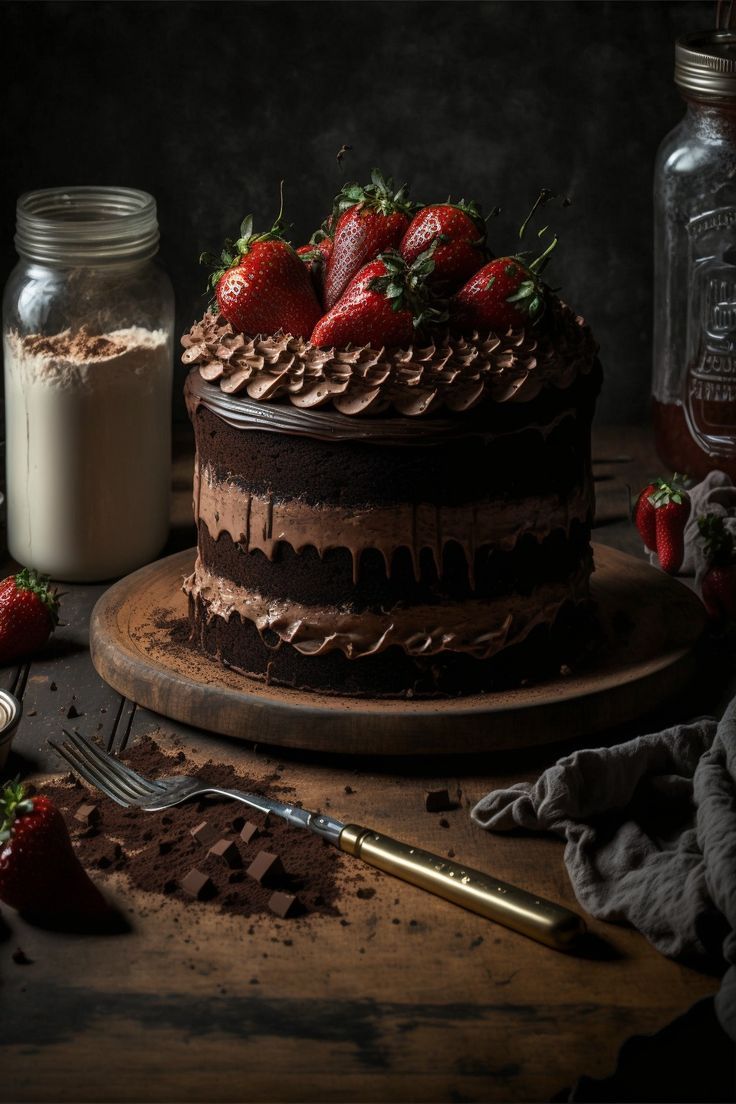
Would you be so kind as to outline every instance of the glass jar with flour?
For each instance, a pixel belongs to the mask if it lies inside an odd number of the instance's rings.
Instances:
[[[20,260],[6,286],[3,307],[8,548],[13,558],[58,580],[90,582],[116,578],[154,559],[161,551],[169,530],[171,392],[172,383],[173,294],[169,278],[155,260],[159,236],[155,199],[146,193],[124,188],[78,187],[31,192],[18,199],[16,244]]]

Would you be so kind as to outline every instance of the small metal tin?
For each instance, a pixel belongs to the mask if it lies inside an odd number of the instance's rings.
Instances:
[[[14,695],[7,691],[0,689],[0,770],[4,767],[8,757],[12,743],[13,736],[22,715],[22,704]]]

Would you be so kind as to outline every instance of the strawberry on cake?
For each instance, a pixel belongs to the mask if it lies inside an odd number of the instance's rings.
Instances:
[[[183,339],[187,402],[197,441],[193,498],[199,545],[194,573],[185,582],[195,645],[250,680],[355,697],[423,697],[485,692],[552,675],[581,658],[593,629],[589,590],[593,505],[589,434],[601,373],[591,332],[542,280],[556,238],[533,260],[527,252],[497,257],[488,249],[485,221],[475,203],[412,204],[407,191],[374,172],[369,185],[346,184],[320,231],[296,251],[286,240],[280,217],[268,233],[256,235],[246,219],[237,242],[228,242],[211,281],[217,302]],[[556,198],[544,191],[531,212]]]

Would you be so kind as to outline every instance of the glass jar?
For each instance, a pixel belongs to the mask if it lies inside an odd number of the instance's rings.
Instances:
[[[653,415],[656,445],[660,457],[668,469],[699,478],[718,467],[736,479],[736,34],[726,29],[688,34],[676,43],[675,80],[687,105],[684,117],[660,145],[655,166],[654,320]]]
[[[15,560],[60,580],[91,582],[116,578],[156,558],[168,536],[171,463],[171,397],[173,362],[173,291],[168,277],[155,259],[159,236],[155,200],[145,192],[113,187],[80,187],[29,192],[18,200],[15,244],[20,260],[6,284],[3,306],[8,549]]]

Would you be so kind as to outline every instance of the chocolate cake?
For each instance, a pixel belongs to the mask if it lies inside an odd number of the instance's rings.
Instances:
[[[576,661],[590,636],[591,528],[594,502],[590,450],[591,423],[601,378],[595,343],[584,321],[557,299],[539,330],[532,326],[505,334],[449,336],[401,348],[319,348],[307,339],[281,334],[251,338],[211,312],[182,339],[190,371],[185,391],[196,440],[194,504],[199,544],[195,570],[187,582],[193,638],[202,650],[251,679],[323,693],[367,697],[416,697],[487,692],[551,674]]]

